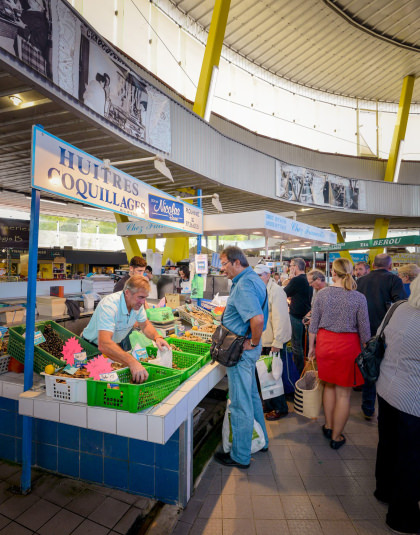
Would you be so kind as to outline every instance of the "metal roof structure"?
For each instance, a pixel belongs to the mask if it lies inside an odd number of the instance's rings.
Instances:
[[[23,212],[30,212],[30,196],[31,130],[33,124],[41,124],[46,130],[85,151],[101,159],[108,158],[114,161],[149,156],[149,153],[122,141],[76,112],[53,100],[15,75],[4,69],[0,71],[0,179],[0,204],[4,207],[14,208]],[[250,210],[269,210],[276,213],[288,211],[294,207],[297,211],[299,221],[319,227],[329,227],[330,223],[338,223],[345,228],[370,228],[373,223],[372,214],[346,213],[316,208],[299,208],[278,200],[245,192],[241,190],[217,184],[207,178],[166,160],[174,178],[174,185],[156,171],[152,162],[145,162],[140,166],[130,165],[120,166],[123,171],[174,196],[180,188],[202,188],[204,194],[219,193],[224,213],[246,212]],[[102,210],[93,210],[72,202],[57,204],[43,201],[41,205],[43,214],[109,221],[114,221],[113,214]],[[391,228],[407,228],[413,225],[413,218],[395,217],[391,219]],[[210,200],[203,199],[204,214],[216,213]],[[17,94],[22,98],[23,102],[19,107],[14,106],[8,96]],[[53,196],[42,194],[42,199],[54,200]]]
[[[415,0],[232,0],[223,45],[268,72],[306,87],[342,96],[398,103],[400,95],[402,79],[407,75],[420,76],[420,3]],[[171,4],[205,31],[209,29],[214,4],[214,0],[170,0]],[[415,84],[412,103],[420,103],[420,84]],[[160,8],[163,3],[153,0]],[[190,26],[185,31],[191,31]]]

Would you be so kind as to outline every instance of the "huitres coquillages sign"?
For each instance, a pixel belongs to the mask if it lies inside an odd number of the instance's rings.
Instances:
[[[50,134],[41,128],[34,125],[32,143],[32,187],[45,191],[91,206],[130,216],[145,221],[155,221],[166,227],[195,234],[202,234],[203,224],[203,216],[202,209],[181,201],[113,167],[104,166],[104,162]]]

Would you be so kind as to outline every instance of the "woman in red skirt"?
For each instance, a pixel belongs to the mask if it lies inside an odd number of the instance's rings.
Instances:
[[[370,337],[370,329],[366,297],[355,290],[356,284],[352,276],[353,266],[349,260],[340,257],[333,262],[332,269],[333,285],[319,291],[314,302],[309,330],[309,349],[308,358],[317,360],[319,377],[325,384],[323,399],[325,418],[325,425],[321,428],[324,434],[330,441],[330,445],[334,450],[339,448],[347,441],[342,433],[349,416],[351,388],[364,383],[363,377],[355,363],[355,359],[361,350],[361,345],[366,343]]]

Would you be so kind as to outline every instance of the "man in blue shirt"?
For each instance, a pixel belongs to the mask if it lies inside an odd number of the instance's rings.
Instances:
[[[144,308],[144,304],[149,293],[150,286],[148,280],[142,275],[134,275],[126,281],[123,291],[113,293],[102,299],[95,310],[89,323],[85,328],[82,334],[83,338],[96,345],[103,354],[115,361],[129,367],[135,383],[141,383],[147,380],[148,374],[146,370],[136,358],[121,348],[120,344],[133,328],[140,328],[147,337],[155,341],[159,349],[170,346],[159,334],[147,318]]]
[[[248,468],[250,464],[254,419],[260,424],[264,432],[265,444],[263,451],[268,451],[268,438],[266,430],[262,406],[257,387],[255,371],[257,361],[261,354],[261,339],[262,333],[266,326],[268,317],[268,307],[267,294],[265,285],[249,265],[243,251],[237,247],[228,247],[220,255],[222,270],[226,277],[232,280],[232,287],[223,318],[223,325],[237,335],[248,337],[243,346],[244,350],[240,361],[234,366],[227,368],[229,387],[232,435],[232,448],[230,453],[219,452],[215,454],[215,460],[223,465],[244,468]]]

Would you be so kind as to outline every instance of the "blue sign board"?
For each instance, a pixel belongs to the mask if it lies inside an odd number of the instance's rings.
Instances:
[[[368,254],[364,253],[352,253],[354,252],[350,253],[352,258],[354,262],[367,262],[368,260]],[[330,261],[335,260],[335,259],[340,257],[340,254],[337,252],[330,252],[329,255]]]
[[[161,197],[154,195],[150,194],[148,195],[149,203],[149,218],[180,223],[184,223],[184,207],[183,203],[174,201],[170,199]]]

